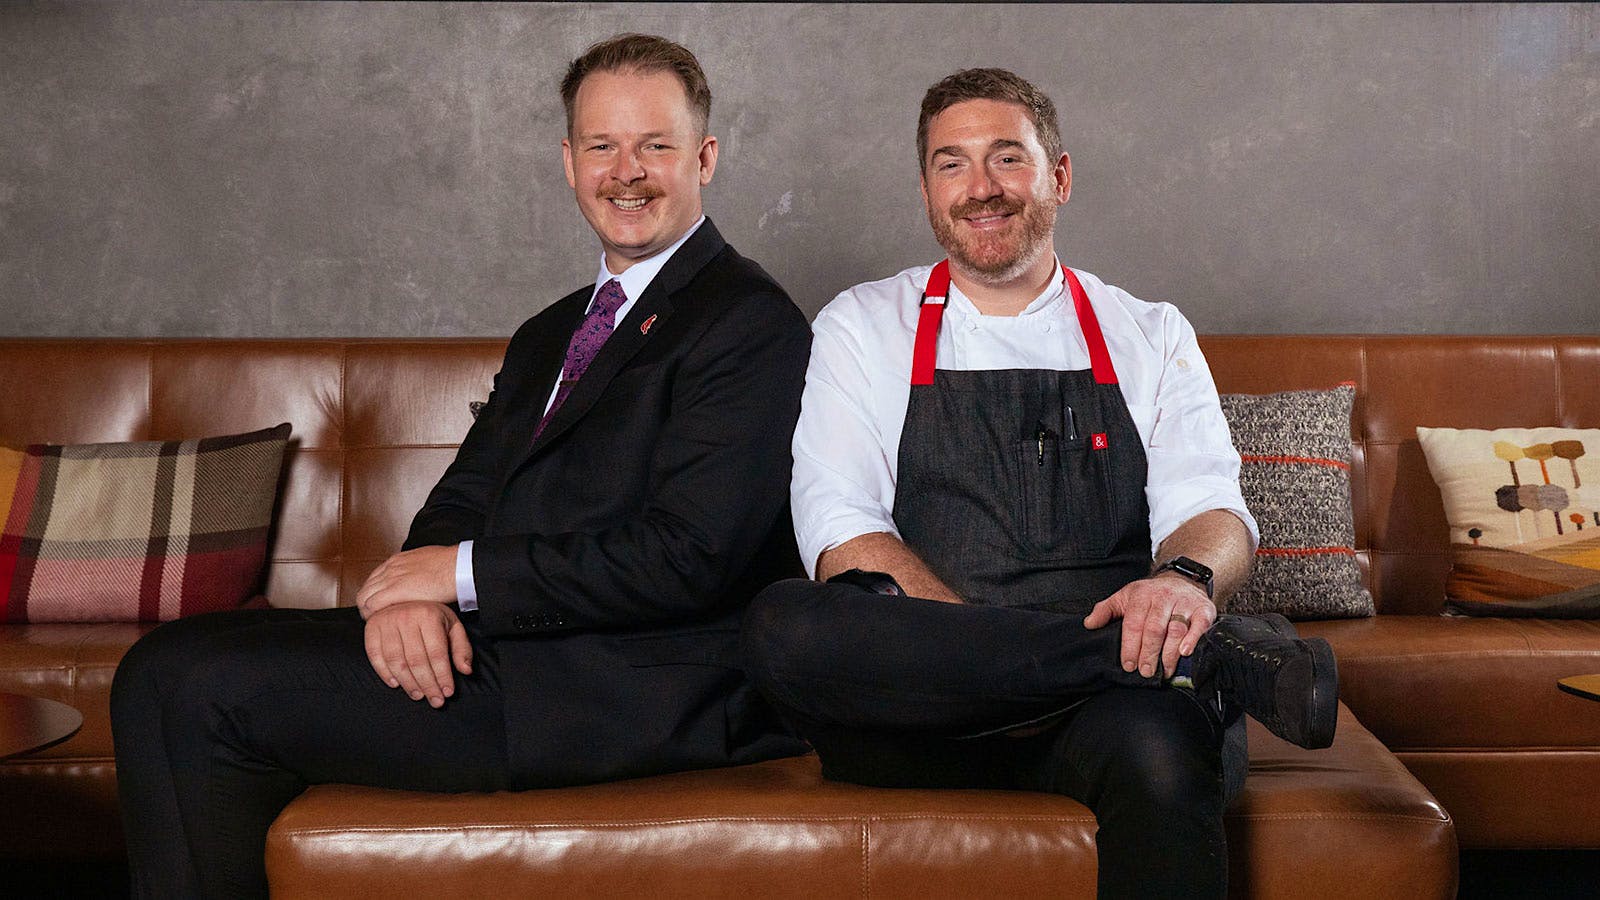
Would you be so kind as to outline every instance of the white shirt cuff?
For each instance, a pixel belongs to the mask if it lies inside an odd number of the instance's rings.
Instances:
[[[472,539],[459,543],[455,569],[455,579],[458,609],[462,612],[476,611],[478,606],[472,567]]]
[[[841,505],[814,519],[807,528],[797,529],[798,542],[807,576],[816,578],[816,565],[822,553],[836,548],[854,538],[873,533],[887,533],[899,538],[899,533],[893,521],[864,511],[850,509]]]

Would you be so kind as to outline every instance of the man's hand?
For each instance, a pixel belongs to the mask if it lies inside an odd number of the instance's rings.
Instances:
[[[456,602],[455,568],[458,545],[421,547],[393,555],[377,567],[368,577],[357,593],[356,604],[363,618],[370,620],[374,614],[391,605],[405,602],[422,601],[444,604]]]
[[[1164,573],[1157,576],[1133,581],[1095,606],[1083,623],[1087,629],[1098,629],[1118,618],[1123,619],[1121,651],[1123,669],[1130,672],[1137,668],[1146,678],[1156,674],[1158,665],[1162,674],[1171,675],[1180,657],[1191,654],[1201,637],[1216,621],[1218,611],[1202,587],[1177,574]]]
[[[472,649],[464,628],[454,610],[444,605],[428,602],[402,602],[384,608],[370,617],[365,626],[365,647],[369,661],[380,678],[391,687],[403,688],[414,701],[426,698],[431,706],[438,709],[454,692],[452,666],[463,675],[471,673]]]

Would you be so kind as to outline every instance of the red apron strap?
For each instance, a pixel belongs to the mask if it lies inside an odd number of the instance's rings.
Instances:
[[[937,341],[948,294],[950,281],[948,259],[937,264],[930,273],[929,280],[923,292],[914,344],[911,385],[929,385],[933,384],[936,365]]]
[[[1063,266],[1063,270],[1071,292],[1080,328],[1085,340],[1090,358],[1092,370],[1096,384],[1117,384],[1118,380],[1099,323],[1083,287],[1073,271]]]
[[[922,298],[914,343],[911,380],[911,385],[931,385],[934,380],[938,336],[950,286],[949,261],[945,259],[932,268]],[[1084,289],[1074,272],[1063,265],[1062,269],[1071,293],[1077,318],[1088,349],[1093,374],[1096,384],[1117,384],[1118,380],[1100,326]]]

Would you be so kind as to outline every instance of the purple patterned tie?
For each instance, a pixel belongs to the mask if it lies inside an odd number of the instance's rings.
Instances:
[[[534,431],[533,439],[537,440],[547,424],[566,399],[572,388],[586,371],[614,329],[615,313],[627,299],[618,281],[613,279],[604,284],[595,297],[591,308],[572,335],[559,385],[552,403]]]

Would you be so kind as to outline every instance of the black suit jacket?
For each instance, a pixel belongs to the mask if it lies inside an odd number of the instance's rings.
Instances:
[[[737,664],[737,626],[743,607],[760,586],[798,569],[787,502],[792,437],[811,339],[807,322],[785,293],[757,264],[740,256],[707,220],[675,253],[622,321],[536,441],[531,440],[571,338],[590,301],[592,286],[573,292],[524,324],[512,338],[492,393],[450,466],[413,522],[405,547],[474,541],[473,568],[480,609],[463,617],[497,660],[507,708],[508,753],[519,786],[570,784],[759,760],[803,751],[744,680]]]

